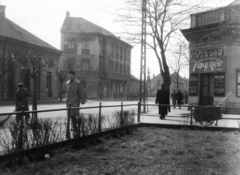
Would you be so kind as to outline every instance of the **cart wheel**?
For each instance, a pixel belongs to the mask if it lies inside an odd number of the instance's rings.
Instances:
[[[215,120],[213,120],[213,115],[211,114],[205,114],[205,116],[204,114],[199,122],[200,124],[205,126],[209,126],[213,124]]]

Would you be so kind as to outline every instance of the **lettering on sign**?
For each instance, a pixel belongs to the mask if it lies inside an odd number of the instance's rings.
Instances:
[[[209,72],[220,71],[224,71],[224,64],[222,59],[215,58],[211,58],[209,59],[203,59],[195,63],[192,69],[192,72]]]
[[[190,74],[189,83],[189,95],[192,96],[197,96],[198,94],[198,75],[196,74],[192,74],[191,76]]]
[[[225,95],[225,74],[218,74],[220,73],[214,75],[214,96],[217,97],[224,97]]]
[[[190,51],[190,57],[193,58],[207,58],[220,56],[224,56],[224,50],[221,48],[215,48],[213,49],[207,49],[195,51]]]

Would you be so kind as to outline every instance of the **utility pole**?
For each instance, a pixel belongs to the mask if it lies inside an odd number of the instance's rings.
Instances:
[[[140,73],[140,86],[139,91],[140,89],[140,94],[139,101],[141,106],[143,106],[143,108],[142,112],[146,113],[146,0],[142,0],[142,24],[141,41],[141,50]]]

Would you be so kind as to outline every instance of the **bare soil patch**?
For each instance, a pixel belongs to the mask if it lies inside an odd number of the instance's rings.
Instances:
[[[114,137],[102,138],[100,143],[89,145],[82,149],[78,150],[74,150],[55,155],[55,156],[44,161],[28,163],[21,167],[16,166],[4,170],[0,174],[11,174],[18,175],[22,174],[31,175],[35,174],[42,175],[57,175],[62,174],[73,175],[77,174],[112,175],[122,174],[151,175],[155,174],[160,175],[168,175],[172,174],[179,175],[240,175],[240,132],[222,132],[187,130],[167,129],[151,127],[143,127],[138,129],[131,134],[113,138]]]

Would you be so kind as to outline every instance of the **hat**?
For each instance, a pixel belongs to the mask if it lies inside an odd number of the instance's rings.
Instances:
[[[73,71],[69,71],[69,74],[71,74],[75,75],[75,72]]]
[[[18,83],[18,87],[22,87],[23,85],[23,83]]]

